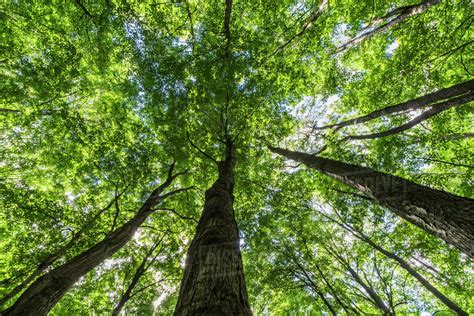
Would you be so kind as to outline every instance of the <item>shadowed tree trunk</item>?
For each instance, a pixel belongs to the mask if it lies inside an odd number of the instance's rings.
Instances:
[[[168,178],[164,183],[154,190],[134,217],[122,226],[114,231],[97,244],[58,267],[45,274],[32,283],[11,307],[2,313],[2,315],[9,315],[36,316],[47,315],[50,310],[57,304],[62,297],[80,278],[103,262],[106,259],[122,248],[132,237],[141,224],[155,211],[153,208],[167,197],[187,189],[176,190],[162,195],[163,190],[167,188],[180,173],[172,175],[173,165],[169,168]]]
[[[388,208],[398,215],[417,226],[453,245],[471,257],[474,257],[474,214],[474,200],[469,198],[459,196],[417,184],[402,178],[371,169],[305,153],[287,150],[282,148],[269,147],[271,151],[285,157],[302,163],[350,186],[362,192],[380,204]]]
[[[206,191],[205,196],[204,210],[198,224],[195,235],[188,250],[184,274],[180,288],[179,296],[174,315],[251,315],[244,278],[240,247],[239,231],[234,216],[233,202],[234,174],[235,159],[233,143],[227,140],[227,152],[225,160],[218,162],[218,178],[212,186]]]

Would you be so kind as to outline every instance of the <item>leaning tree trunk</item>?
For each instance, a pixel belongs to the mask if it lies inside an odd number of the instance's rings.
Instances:
[[[417,184],[402,178],[371,169],[305,153],[287,150],[282,148],[269,147],[272,152],[300,162],[348,185],[362,192],[403,218],[417,226],[453,245],[474,259],[474,256],[474,206],[474,200],[469,198],[459,196]]]
[[[58,267],[45,274],[32,283],[11,307],[2,313],[2,315],[40,316],[45,315],[57,304],[62,297],[80,278],[103,262],[107,258],[111,256],[125,245],[133,236],[136,231],[140,226],[154,211],[153,207],[159,203],[166,197],[184,190],[184,189],[173,191],[161,196],[162,191],[172,183],[173,179],[180,174],[172,175],[173,164],[169,171],[168,178],[161,186],[155,189],[134,217],[122,226],[114,231],[97,244]]]
[[[204,209],[195,234],[187,253],[184,275],[180,287],[179,296],[174,315],[251,315],[244,278],[243,268],[240,250],[239,230],[234,216],[233,203],[233,189],[234,185],[233,172],[235,164],[234,151],[232,143],[228,141],[226,160],[218,162],[218,178],[211,188],[206,191]]]
[[[57,303],[62,297],[81,277],[101,263],[125,245],[126,242],[130,239],[141,224],[152,212],[148,210],[138,214],[130,221],[93,247],[72,259],[63,265],[56,268],[41,277],[29,286],[11,308],[5,311],[4,315],[32,315],[30,316],[46,315]]]
[[[112,206],[116,199],[113,199],[106,207],[98,211],[92,218],[92,219],[85,223],[77,233],[73,235],[70,241],[60,248],[53,253],[50,254],[37,265],[33,272],[29,275],[18,285],[3,297],[0,300],[0,306],[4,305],[11,299],[21,292],[25,288],[35,279],[42,274],[69,250],[74,246],[84,233],[84,232],[88,230],[100,216]],[[116,197],[117,199],[121,194]]]
[[[381,117],[391,115],[408,111],[424,109],[430,107],[434,109],[444,104],[455,102],[460,102],[457,105],[466,103],[472,101],[472,95],[474,92],[474,80],[469,80],[425,95],[400,103],[383,108],[372,112],[365,115],[350,119],[337,123],[327,125],[320,127],[314,127],[315,130],[323,130],[331,128],[339,129],[348,126],[368,122]]]

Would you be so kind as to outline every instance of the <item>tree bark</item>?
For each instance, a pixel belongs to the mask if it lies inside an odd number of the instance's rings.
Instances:
[[[122,226],[114,231],[97,244],[58,267],[43,275],[30,285],[26,290],[10,308],[4,311],[3,315],[39,316],[46,315],[59,301],[62,297],[80,278],[103,262],[107,258],[111,256],[120,249],[131,239],[135,232],[146,219],[156,210],[152,208],[166,197],[183,190],[178,190],[162,195],[163,190],[168,187],[177,175],[172,175],[173,164],[169,171],[168,178],[162,185],[155,189],[134,217]]]
[[[439,3],[441,0],[427,0],[416,5],[408,6],[396,9],[388,13],[388,14],[381,18],[375,19],[377,20],[373,21],[377,23],[383,20],[387,19],[396,15],[397,16],[386,23],[375,28],[374,30],[366,32],[348,41],[344,44],[340,46],[336,49],[336,53],[342,52],[377,34],[384,32],[391,27],[398,24],[412,16],[420,14],[424,12],[429,8]]]
[[[243,266],[241,257],[239,231],[235,220],[233,205],[234,171],[235,161],[233,144],[228,140],[227,145],[227,152],[225,160],[218,162],[218,178],[205,194],[204,210],[198,224],[195,235],[188,250],[183,278],[181,283],[179,295],[174,315],[252,315],[248,300],[243,271]]]
[[[438,237],[462,251],[472,258],[474,258],[474,215],[474,200],[420,185],[405,179],[371,169],[305,153],[287,150],[282,148],[268,147],[272,152],[302,163],[309,167],[317,170],[358,190],[413,224]]]

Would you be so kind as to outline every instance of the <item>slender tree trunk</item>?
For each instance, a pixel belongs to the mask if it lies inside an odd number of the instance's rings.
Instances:
[[[436,297],[444,304],[458,315],[468,315],[468,313],[466,312],[442,293],[426,279],[420,274],[406,261],[402,258],[395,254],[385,249],[376,243],[370,238],[361,231],[354,228],[343,223],[337,223],[341,226],[346,230],[352,234],[357,238],[365,242],[370,245],[375,249],[387,257],[395,261],[413,277],[423,285],[423,287],[433,294]]]
[[[344,309],[347,314],[349,314],[349,309],[357,315],[361,314],[355,309],[351,306],[346,305],[339,296],[337,292],[331,284],[331,283],[327,278],[324,273],[319,266],[319,265],[315,264],[316,268],[318,272],[328,287],[331,293],[340,306]]]
[[[343,265],[344,267],[349,273],[352,277],[364,290],[371,299],[367,298],[373,305],[382,311],[384,315],[391,315],[390,311],[386,305],[381,298],[372,287],[363,280],[359,275],[350,265],[348,261],[336,252],[325,247],[324,249]]]
[[[89,249],[73,258],[64,264],[43,275],[30,285],[26,290],[10,308],[4,311],[3,315],[39,316],[46,315],[57,303],[68,290],[84,275],[96,267],[109,257],[119,250],[131,239],[135,232],[146,219],[154,212],[153,207],[160,202],[166,197],[183,190],[173,191],[161,196],[162,191],[171,184],[173,180],[178,174],[172,177],[172,166],[169,172],[168,179],[161,186],[154,190],[135,216],[122,226],[114,231],[101,241]]]
[[[148,269],[154,262],[161,251],[157,255],[153,256],[152,255],[155,250],[161,243],[164,237],[164,235],[160,240],[153,245],[146,253],[140,264],[134,274],[126,290],[122,294],[118,303],[115,307],[112,313],[113,316],[119,315],[124,306],[130,299],[135,294],[132,294],[135,288],[138,284],[141,278],[146,272]],[[149,259],[151,259],[149,263],[148,262]]]
[[[379,110],[377,110],[365,115],[351,119],[346,120],[341,122],[320,127],[315,127],[314,130],[322,130],[332,128],[337,128],[337,129],[355,124],[358,124],[370,121],[383,116],[399,113],[406,111],[418,109],[423,109],[430,106],[434,108],[439,103],[443,103],[443,101],[447,101],[452,99],[471,95],[474,90],[474,80],[469,80],[435,92],[427,94],[417,98],[394,105],[389,106]],[[465,102],[469,102],[468,98]]]
[[[118,303],[115,307],[112,313],[112,315],[119,315],[124,306],[129,300],[132,296],[132,292],[145,272],[146,261],[148,257],[144,258],[141,264],[137,270],[135,272],[129,285],[128,285],[126,290],[120,298],[119,302]]]
[[[317,293],[321,298],[323,301],[323,302],[328,309],[330,311],[332,315],[336,316],[337,314],[334,308],[330,303],[325,296],[323,292],[318,291]]]
[[[233,203],[234,171],[235,161],[233,144],[228,140],[226,160],[218,162],[218,178],[212,186],[205,194],[204,210],[198,224],[195,236],[188,250],[184,274],[180,288],[179,296],[174,315],[251,315],[245,283],[240,248],[239,232],[234,215]]]
[[[382,20],[396,15],[397,16],[386,23],[375,28],[374,30],[366,32],[350,40],[344,44],[337,48],[336,52],[338,53],[350,48],[371,37],[379,33],[384,32],[391,27],[398,24],[412,16],[422,13],[432,6],[438,4],[441,0],[427,0],[416,5],[396,9],[388,13]],[[382,19],[379,19],[375,22],[378,22]]]
[[[346,267],[349,272],[356,282],[361,285],[366,292],[370,297],[375,304],[377,308],[378,308],[382,311],[384,315],[391,315],[389,308],[386,305],[381,298],[375,291],[374,289],[365,282],[362,279],[354,269],[351,268],[349,264],[346,264]]]
[[[320,171],[331,177],[344,183],[362,192],[380,204],[388,208],[398,215],[417,226],[453,245],[474,259],[474,209],[474,200],[469,198],[457,196],[444,191],[437,190],[417,184],[402,178],[371,169],[305,153],[287,150],[281,148],[269,147],[271,151],[293,160],[303,163],[309,167]]]

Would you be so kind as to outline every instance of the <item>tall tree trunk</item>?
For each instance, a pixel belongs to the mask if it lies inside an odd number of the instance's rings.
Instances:
[[[204,210],[198,224],[195,235],[188,250],[184,274],[180,288],[179,296],[174,315],[251,315],[244,278],[240,247],[239,231],[235,220],[233,205],[234,171],[235,161],[233,144],[228,140],[227,145],[227,152],[225,160],[218,162],[218,178],[212,186],[205,194]]]
[[[161,186],[155,189],[134,217],[122,226],[114,231],[97,244],[58,267],[43,275],[30,285],[26,290],[10,308],[4,311],[3,315],[39,316],[46,315],[59,301],[62,297],[80,278],[103,262],[107,258],[111,256],[120,249],[131,239],[135,232],[140,226],[154,211],[153,207],[159,203],[166,197],[184,190],[176,190],[166,194],[162,195],[163,190],[170,185],[173,179],[180,174],[172,175],[173,164],[169,171],[168,178]]]
[[[474,200],[469,198],[457,196],[444,191],[437,190],[417,184],[402,178],[371,169],[305,153],[287,150],[282,148],[269,147],[271,151],[285,157],[302,163],[350,186],[362,192],[380,204],[388,208],[398,215],[417,226],[453,245],[472,258],[474,258],[474,215]]]

